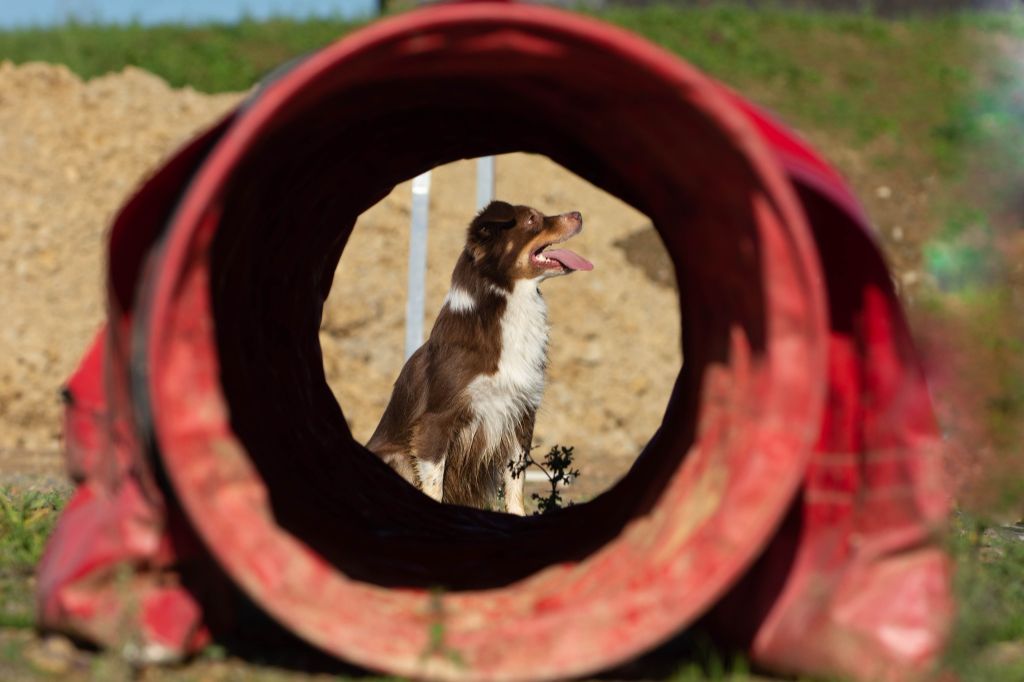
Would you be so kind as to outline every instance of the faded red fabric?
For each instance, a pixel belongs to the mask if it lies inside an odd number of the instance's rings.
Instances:
[[[702,618],[716,637],[746,647],[756,662],[779,672],[901,680],[928,668],[942,646],[949,622],[948,563],[933,538],[947,507],[936,473],[940,443],[924,381],[889,276],[860,208],[835,171],[792,133],[744,100],[665,52],[606,24],[543,7],[479,3],[434,7],[373,24],[272,77],[238,111],[169,160],[126,205],[112,227],[109,270],[110,320],[68,385],[67,444],[69,471],[79,485],[39,566],[39,624],[153,661],[194,653],[216,631],[240,627],[240,594],[284,627],[338,658],[392,673],[440,679],[549,679],[588,674],[634,659]],[[541,152],[648,214],[660,231],[679,277],[685,361],[662,426],[625,479],[599,498],[548,517],[527,519],[436,504],[405,485],[353,440],[324,378],[317,336],[322,303],[354,219],[398,183],[442,162],[513,150]]]

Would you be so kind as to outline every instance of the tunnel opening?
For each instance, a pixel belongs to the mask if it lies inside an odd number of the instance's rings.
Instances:
[[[545,386],[532,437],[532,461],[540,463],[555,446],[573,448],[573,466],[581,474],[558,488],[561,507],[590,501],[623,477],[660,424],[672,387],[682,365],[678,296],[674,268],[660,238],[647,217],[546,158],[530,154],[509,154],[491,158],[497,173],[494,197],[517,204],[529,204],[549,216],[577,208],[583,212],[584,229],[566,245],[597,265],[593,271],[553,278],[540,284],[549,326]],[[328,384],[357,443],[367,443],[381,418],[408,352],[408,276],[413,206],[412,183],[404,183],[359,217],[345,248],[324,307],[319,337]],[[475,194],[478,161],[468,159],[431,170],[423,287],[423,343],[427,338],[449,295],[453,265],[464,251],[468,221],[478,212]],[[526,468],[526,513],[537,513],[554,490],[539,464]],[[503,509],[502,500],[495,499],[490,508]]]
[[[650,509],[691,445],[696,404],[680,411],[684,395],[698,395],[703,369],[711,363],[728,364],[730,344],[738,326],[754,357],[764,351],[764,320],[756,223],[747,193],[753,178],[737,153],[712,171],[697,172],[698,162],[731,145],[706,117],[654,84],[631,79],[665,126],[634,124],[640,135],[620,134],[608,150],[593,144],[602,131],[625,128],[620,96],[606,81],[580,83],[578,92],[511,76],[497,84],[454,75],[486,66],[441,58],[430,73],[444,74],[396,82],[391,68],[386,83],[327,91],[322,100],[309,103],[256,142],[226,180],[212,245],[210,271],[221,378],[233,429],[267,486],[277,521],[350,576],[377,582],[392,574],[370,558],[380,553],[382,563],[395,561],[388,548],[399,547],[410,573],[393,575],[393,585],[471,589],[502,586],[552,564],[582,559],[618,535],[629,519]],[[595,510],[567,510],[564,521],[524,522],[483,514],[477,522],[498,532],[496,538],[465,532],[460,512],[454,519],[406,490],[354,443],[327,389],[316,336],[325,295],[355,219],[398,183],[440,163],[512,149],[544,154],[624,197],[644,197],[636,202],[651,213],[682,275],[683,312],[693,318],[697,337],[683,341],[694,369],[683,373],[663,429],[642,456],[634,477]],[[586,100],[586,126],[565,110]],[[698,195],[696,184],[721,183],[721,191]],[[410,68],[422,69],[429,60],[419,54]],[[503,556],[502,570],[494,570],[492,556]],[[599,513],[601,522],[573,517]],[[698,252],[703,266],[687,262]],[[743,274],[722,282],[723,272]],[[680,147],[670,150],[670,130]],[[706,295],[708,279],[718,295]],[[551,68],[547,61],[528,74]]]

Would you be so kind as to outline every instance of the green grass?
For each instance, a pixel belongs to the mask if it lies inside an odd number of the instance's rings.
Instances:
[[[783,114],[796,125],[836,133],[842,141],[861,148],[898,139],[900,157],[909,149],[925,154],[928,161],[947,174],[963,168],[963,151],[978,139],[975,65],[991,58],[989,47],[996,36],[1021,37],[1023,22],[1014,16],[960,15],[892,21],[866,15],[818,14],[781,11],[754,12],[733,7],[680,11],[663,6],[642,10],[613,10],[604,17],[643,35]],[[879,154],[876,163],[892,162],[897,153]]]
[[[930,293],[913,316],[918,329],[947,346],[946,365],[936,370],[945,376],[935,383],[939,396],[946,394],[955,408],[949,411],[944,427],[951,436],[963,445],[989,448],[976,482],[962,492],[960,503],[976,513],[990,514],[1006,519],[1018,519],[1024,511],[1024,460],[1021,456],[1021,444],[1024,440],[1024,324],[1018,292],[999,281],[999,272],[993,272],[985,250],[962,244],[938,252],[938,245],[969,243],[966,236],[954,242],[935,242],[925,246],[926,259],[943,263],[931,266],[933,272],[943,272],[939,285],[951,287],[951,291]]]
[[[976,520],[961,518],[956,522],[950,548],[956,567],[955,590],[958,600],[957,616],[952,638],[946,652],[947,665],[964,679],[974,682],[1017,682],[1024,679],[1024,588],[1024,541],[1003,536]],[[995,652],[1005,645],[1016,649],[1016,656],[998,657]]]
[[[0,627],[31,627],[34,621],[32,591],[27,584],[42,554],[46,540],[52,531],[57,519],[59,511],[65,503],[66,493],[59,491],[37,492],[19,492],[0,488]]]
[[[891,21],[866,15],[816,14],[721,7],[684,9],[657,6],[640,9],[617,8],[598,16],[644,36],[777,110],[799,125],[835,130],[852,143],[867,145],[887,136],[896,136],[930,152],[947,169],[957,168],[959,149],[976,135],[970,97],[970,66],[978,51],[978,34],[1023,35],[1022,22],[1010,17],[953,17]],[[0,58],[18,63],[35,60],[62,63],[84,78],[93,77],[131,65],[156,73],[175,86],[189,85],[206,92],[245,90],[278,64],[329,43],[361,25],[338,20],[275,20],[266,22],[244,21],[236,25],[121,27],[74,24],[56,29],[0,31]]]
[[[267,22],[245,21],[235,25],[212,25],[192,27],[170,25],[151,27],[72,24],[52,29],[37,29],[0,32],[0,59],[9,59],[15,62],[42,61],[64,64],[84,79],[120,70],[129,65],[145,69],[159,75],[176,87],[188,85],[205,92],[239,91],[247,89],[268,72],[289,59],[316,49],[357,28],[360,24],[335,20],[298,21],[275,20]]]
[[[957,605],[955,628],[944,660],[944,668],[974,682],[1018,682],[1024,678],[1024,559],[1024,541],[1004,535],[975,518],[958,515],[949,534],[948,547],[956,568],[954,583]],[[1,490],[0,501],[0,628],[30,628],[33,621],[32,601],[32,571],[66,498],[66,491],[28,492]],[[670,681],[749,680],[748,665],[742,656],[725,656],[706,641],[695,644],[692,660],[682,663]],[[172,680],[205,679],[203,674],[209,667],[227,661],[238,679],[297,680],[303,675],[230,659],[222,647],[212,646],[193,667],[159,672],[156,678]],[[0,658],[7,668],[26,672],[21,679],[36,679],[29,664],[23,661],[22,650],[27,640],[7,637],[0,644]],[[90,659],[98,672],[93,679],[105,679],[102,670],[121,664],[102,654]],[[999,651],[1000,647],[1009,647],[1011,655]]]

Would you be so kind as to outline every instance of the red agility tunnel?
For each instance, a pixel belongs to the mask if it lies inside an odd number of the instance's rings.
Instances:
[[[482,3],[434,7],[377,23],[276,74],[224,121],[169,160],[124,207],[112,228],[109,267],[109,323],[68,385],[67,447],[70,473],[78,484],[39,569],[40,624],[150,661],[194,653],[212,634],[249,632],[245,614],[259,613],[331,655],[378,671],[445,680],[546,680],[591,674],[635,659],[697,623],[726,646],[740,646],[760,667],[779,672],[904,680],[933,664],[949,625],[948,565],[934,538],[947,510],[937,471],[939,440],[929,398],[889,276],[861,212],[838,176],[790,132],[687,64],[628,33],[593,20],[541,7]],[[447,161],[519,150],[543,154],[651,216],[676,267],[686,359],[661,426],[622,482],[594,500],[544,517],[524,518],[439,504],[414,490],[354,440],[325,379],[317,332],[335,267],[357,217],[401,182]]]

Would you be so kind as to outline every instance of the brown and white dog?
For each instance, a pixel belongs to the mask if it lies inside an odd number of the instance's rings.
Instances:
[[[546,217],[533,208],[494,201],[476,216],[468,228],[467,243],[453,271],[450,290],[427,340],[407,361],[396,382],[388,407],[367,446],[406,479],[435,500],[484,508],[493,505],[504,482],[506,511],[524,515],[523,475],[513,476],[509,464],[519,460],[532,443],[535,416],[544,390],[549,328],[545,303],[537,287],[544,279],[594,267],[587,260],[568,250],[547,248],[579,234],[583,225],[579,211]]]

